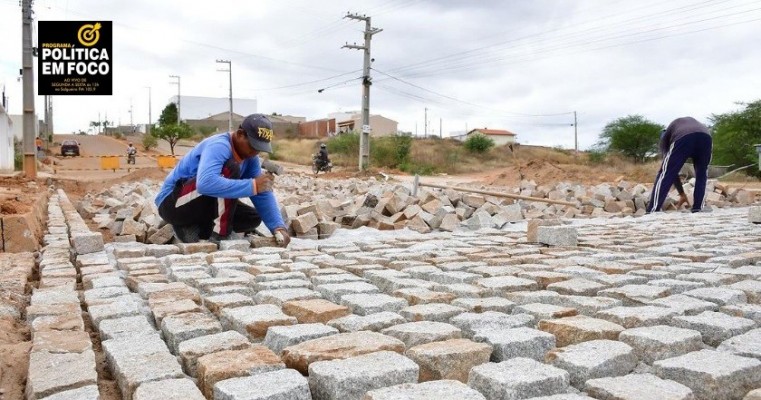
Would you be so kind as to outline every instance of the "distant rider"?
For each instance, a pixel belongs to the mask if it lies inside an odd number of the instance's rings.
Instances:
[[[330,161],[328,156],[328,152],[326,144],[324,144],[324,143],[320,145],[320,151],[319,149],[318,159],[322,167],[323,166],[327,166]]]
[[[128,156],[132,156],[136,155],[137,151],[135,147],[133,146],[132,142],[130,142],[128,143],[127,154]]]

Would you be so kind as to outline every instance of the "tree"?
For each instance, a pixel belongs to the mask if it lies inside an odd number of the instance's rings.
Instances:
[[[100,133],[100,129],[101,123],[100,121],[90,121],[89,127],[96,128],[97,132],[95,133],[98,134]]]
[[[163,109],[159,119],[158,124],[164,126],[162,125],[178,124],[178,114],[177,107],[175,103],[170,103]]]
[[[734,164],[739,167],[757,162],[758,156],[754,144],[761,143],[761,100],[749,103],[738,103],[745,106],[744,110],[720,114],[714,114],[710,119],[713,124],[713,159],[716,164],[723,165]]]
[[[660,136],[660,132],[664,127],[661,125],[646,119],[640,115],[630,115],[618,119],[607,124],[604,128],[600,136],[600,142],[597,144],[608,152],[612,151],[621,152],[624,156],[632,158],[636,162],[645,162],[647,158],[657,154]]]
[[[170,103],[163,110],[159,119],[159,124],[151,129],[151,135],[159,139],[165,140],[169,143],[171,155],[174,155],[174,147],[180,139],[190,138],[194,133],[191,127],[185,123],[177,124],[177,108],[174,103]]]
[[[482,134],[474,134],[467,138],[464,143],[464,147],[471,153],[485,153],[495,145],[494,141],[490,138]]]

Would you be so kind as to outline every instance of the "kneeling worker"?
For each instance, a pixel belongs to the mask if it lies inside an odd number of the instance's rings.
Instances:
[[[248,115],[236,131],[214,135],[197,144],[177,165],[169,174],[155,200],[160,216],[174,227],[175,234],[180,241],[191,244],[205,238],[215,243],[225,239],[233,232],[251,233],[263,221],[265,225],[274,235],[278,244],[285,247],[291,241],[272,189],[274,176],[261,169],[260,152],[272,153],[271,142],[273,135],[271,122],[262,114]],[[241,203],[239,198],[250,197],[254,207]]]

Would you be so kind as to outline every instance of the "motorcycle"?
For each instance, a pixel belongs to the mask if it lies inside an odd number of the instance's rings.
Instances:
[[[316,176],[320,171],[325,172],[331,172],[332,168],[332,162],[328,161],[327,163],[323,162],[318,154],[313,154],[313,160],[312,169]]]
[[[133,152],[128,152],[127,159],[127,163],[130,164],[135,164],[136,162],[136,152],[132,151]]]

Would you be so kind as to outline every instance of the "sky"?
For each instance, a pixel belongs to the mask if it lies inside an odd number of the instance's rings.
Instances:
[[[113,21],[113,96],[54,96],[53,101],[56,134],[86,130],[100,115],[120,124],[147,122],[150,86],[154,122],[177,88],[168,75],[180,75],[182,96],[228,97],[228,75],[215,60],[231,60],[234,97],[257,99],[259,112],[296,115],[312,119],[325,118],[331,112],[360,110],[363,51],[341,47],[347,43],[362,45],[365,22],[344,18],[348,12],[371,17],[372,26],[383,30],[372,36],[371,112],[399,121],[399,130],[421,135],[427,134],[445,136],[475,128],[505,129],[516,133],[519,143],[574,149],[574,110],[577,114],[578,143],[580,150],[595,145],[605,124],[634,113],[664,125],[686,114],[708,123],[709,116],[741,109],[740,103],[761,99],[761,3],[757,0],[574,0],[501,1],[497,0],[337,0],[173,1],[35,0],[35,21]],[[21,63],[21,13],[18,0],[0,0],[0,88],[5,86],[11,114],[21,114],[22,88],[18,73]],[[36,96],[37,114],[42,115],[42,96]]]

